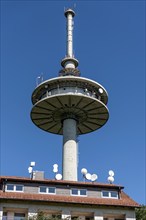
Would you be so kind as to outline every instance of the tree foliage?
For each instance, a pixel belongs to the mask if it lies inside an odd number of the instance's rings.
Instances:
[[[38,212],[37,216],[31,220],[69,220],[69,218],[66,218],[62,219],[61,215],[56,215],[48,216],[44,214],[45,213],[41,211],[39,212]]]
[[[142,207],[136,209],[136,220],[146,220],[146,206],[142,205],[144,206],[140,206]]]
[[[46,216],[43,212],[39,212],[36,217],[31,220],[61,220],[63,219],[62,218],[61,215]],[[142,205],[141,207],[136,209],[136,220],[146,220],[146,206]],[[69,220],[69,218],[65,218],[65,219],[62,220],[68,220]]]

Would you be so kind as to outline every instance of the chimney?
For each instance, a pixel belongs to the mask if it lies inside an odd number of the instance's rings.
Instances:
[[[44,180],[44,171],[33,171],[33,178],[31,179],[36,180]]]

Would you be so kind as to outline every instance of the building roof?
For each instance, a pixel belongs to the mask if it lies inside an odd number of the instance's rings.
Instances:
[[[111,206],[135,207],[139,207],[139,204],[134,201],[128,196],[123,192],[121,192],[121,199],[117,199],[93,198],[76,196],[72,196],[54,195],[34,194],[30,193],[24,193],[6,192],[0,191],[0,198],[1,200],[24,201],[42,202],[53,203],[74,204],[94,205]]]
[[[11,182],[9,181],[19,182],[28,183],[26,182],[33,183],[37,183],[42,184],[40,183],[44,184],[42,183],[57,185],[66,185],[75,186],[79,186],[84,187],[82,186],[91,187],[105,188],[118,189],[123,189],[124,187],[120,185],[104,183],[95,182],[91,183],[93,182],[83,182],[75,181],[61,180],[57,180],[43,179],[39,180],[41,179],[32,179],[25,177],[8,176],[0,176],[0,182],[5,181],[7,181]]]
[[[132,208],[139,207],[139,204],[137,203],[133,200],[126,194],[121,190],[125,187],[122,186],[111,184],[93,183],[95,184],[88,182],[81,182],[67,181],[62,180],[60,181],[43,179],[45,180],[32,180],[28,178],[20,177],[1,176],[3,177],[0,177],[0,182],[6,181],[11,182],[11,181],[24,183],[28,182],[35,183],[42,183],[66,185],[73,186],[71,185],[78,186],[95,187],[111,189],[117,189],[119,190],[121,194],[120,199],[104,198],[95,198],[79,196],[58,195],[40,194],[28,193],[22,192],[24,193],[14,192],[5,192],[1,190],[0,191],[0,199],[4,201],[19,201],[26,202],[24,201],[30,202],[28,201],[35,202],[51,203],[60,204],[68,204],[72,205],[74,204],[100,206],[111,206],[128,207]]]

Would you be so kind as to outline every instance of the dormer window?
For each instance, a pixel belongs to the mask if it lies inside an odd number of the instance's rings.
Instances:
[[[56,192],[56,188],[55,187],[51,187],[41,186],[39,188],[39,193],[43,193],[46,194],[44,193],[49,194],[55,194]]]
[[[73,188],[72,190],[71,188],[71,195],[78,196],[86,196],[87,194],[87,190],[85,189],[77,189]]]
[[[23,187],[23,185],[13,184],[7,184],[6,187],[6,191],[10,191],[19,192],[23,192],[24,185]]]
[[[113,198],[118,199],[118,192],[116,191],[102,191],[102,197],[105,198]]]

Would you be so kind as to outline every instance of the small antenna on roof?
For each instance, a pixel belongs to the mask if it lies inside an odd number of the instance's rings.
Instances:
[[[85,176],[87,173],[88,172],[86,168],[82,168],[81,171],[82,175],[83,173],[83,179],[85,183]]]
[[[53,167],[53,171],[55,174],[55,179],[57,180],[61,180],[62,179],[62,175],[56,172],[58,172],[58,164],[54,164]]]
[[[75,10],[76,7],[76,3],[75,2],[73,6]]]
[[[90,181],[91,179],[91,174],[89,173],[88,172],[85,176],[86,179]]]
[[[98,176],[96,174],[92,174],[91,177],[91,181],[94,182],[98,179]]]
[[[58,172],[58,164],[54,164],[53,167],[53,172],[56,173]]]
[[[35,162],[30,162],[30,166],[28,167],[28,171],[30,175],[30,178],[33,179],[33,167],[35,166]]]
[[[61,180],[62,179],[62,175],[58,173],[57,175],[56,173],[55,179],[57,180]]]
[[[41,83],[43,82],[43,73],[41,73],[40,76],[39,75],[36,79],[36,86],[37,86]]]
[[[112,184],[114,181],[114,172],[115,171],[109,170],[109,175],[108,179],[107,179],[110,184]]]
[[[96,174],[92,174],[91,176],[90,172],[89,174],[86,168],[82,168],[81,171],[81,172],[83,175],[84,182],[86,180],[88,180],[94,182],[97,180],[98,176]]]

